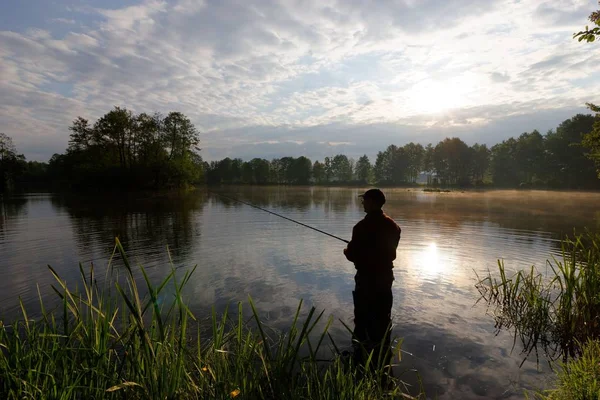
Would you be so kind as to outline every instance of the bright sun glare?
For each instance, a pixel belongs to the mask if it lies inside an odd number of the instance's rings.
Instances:
[[[418,257],[418,263],[421,270],[425,273],[429,275],[436,275],[440,273],[444,270],[443,262],[440,257],[440,253],[436,244],[437,243],[431,243],[421,251]]]
[[[469,96],[475,87],[476,81],[474,77],[465,74],[442,81],[429,79],[416,83],[407,93],[408,108],[415,114],[433,114],[442,112],[468,105],[470,101]]]

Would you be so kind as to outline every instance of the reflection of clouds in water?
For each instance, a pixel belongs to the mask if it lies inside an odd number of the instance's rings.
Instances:
[[[199,265],[185,292],[195,313],[200,317],[214,305],[219,312],[227,304],[254,298],[260,314],[271,326],[285,327],[302,298],[307,312],[311,305],[335,317],[333,336],[347,342],[348,334],[337,319],[352,324],[352,296],[354,268],[342,254],[342,243],[268,214],[218,197],[198,192],[175,198],[130,198],[116,203],[104,198],[91,199],[59,196],[30,198],[10,222],[10,229],[4,229],[3,245],[0,249],[0,268],[4,278],[0,286],[0,310],[8,310],[19,293],[35,304],[35,281],[47,288],[50,277],[44,265],[49,263],[58,268],[61,275],[72,281],[78,278],[77,260],[96,260],[100,277],[116,233],[123,238],[132,261],[147,266],[153,281],[160,281],[170,269],[164,248],[169,244],[176,267]],[[594,206],[600,198],[597,194],[574,195],[521,192],[427,194],[417,191],[387,190],[386,212],[399,222],[403,230],[396,261],[393,304],[394,334],[405,338],[405,349],[420,358],[405,357],[403,367],[416,366],[421,370],[426,386],[437,388],[441,398],[475,398],[484,392],[490,398],[520,396],[520,387],[539,384],[540,377],[529,362],[520,370],[518,349],[511,356],[512,337],[503,333],[494,337],[493,320],[484,316],[484,305],[473,306],[477,298],[474,270],[481,274],[496,267],[497,258],[504,258],[508,269],[542,264],[557,247],[556,237],[588,224],[597,212]],[[224,192],[348,239],[354,224],[363,217],[357,189],[265,187],[227,187]],[[172,294],[166,289],[165,299]]]

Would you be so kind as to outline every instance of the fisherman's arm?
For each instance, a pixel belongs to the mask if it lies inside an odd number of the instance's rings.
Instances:
[[[357,231],[357,227],[356,225],[353,229],[351,241],[349,242],[347,247],[344,250],[344,254],[348,260],[348,261],[353,262],[355,261],[357,253],[357,235],[358,237]]]
[[[395,225],[395,227],[391,231],[388,237],[387,249],[388,258],[392,260],[392,261],[396,259],[396,251],[400,240],[401,234],[401,230],[399,226]]]

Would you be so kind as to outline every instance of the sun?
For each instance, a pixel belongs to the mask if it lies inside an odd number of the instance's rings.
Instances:
[[[433,114],[440,113],[469,105],[470,101],[470,95],[474,90],[476,82],[474,78],[468,74],[465,74],[444,80],[427,79],[420,81],[411,87],[406,94],[407,109],[411,110],[411,114]]]

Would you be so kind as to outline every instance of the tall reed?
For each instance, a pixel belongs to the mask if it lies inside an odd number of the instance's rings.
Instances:
[[[73,289],[49,266],[56,283],[53,288],[60,300],[60,308],[47,311],[40,295],[42,318],[32,320],[21,301],[22,318],[10,325],[0,322],[0,399],[91,399],[96,398],[137,399],[369,399],[386,397],[411,398],[400,380],[389,375],[390,368],[355,366],[341,358],[328,331],[333,319],[323,321],[323,314],[311,308],[306,316],[301,318],[301,301],[288,331],[273,336],[261,321],[251,298],[252,319],[244,321],[242,303],[238,304],[237,316],[230,316],[226,310],[220,318],[213,309],[210,321],[210,334],[203,335],[203,328],[184,301],[183,290],[195,268],[178,278],[174,268],[159,285],[153,285],[142,266],[139,270],[146,294],[142,295],[132,267],[118,239],[115,247],[123,261],[126,274],[125,282],[114,282],[115,292],[99,289],[93,267],[87,273],[80,264],[82,290]],[[324,361],[317,358],[326,343],[334,349],[334,358]],[[173,297],[167,305],[158,301],[168,285],[173,288]],[[317,326],[323,323],[325,327],[317,332]]]
[[[561,356],[565,358],[577,356],[581,353],[580,343],[584,343],[589,339],[600,339],[600,234],[587,232],[564,240],[562,244],[562,260],[552,259],[547,262],[550,274],[543,275],[534,267],[508,277],[503,262],[498,262],[498,276],[490,274],[476,284],[482,299],[487,302],[496,321],[496,328],[514,329],[515,344],[518,336],[527,355],[541,347],[552,359]]]
[[[581,356],[575,359],[572,359],[567,362],[561,363],[560,368],[557,372],[555,388],[550,390],[539,392],[527,397],[539,400],[600,400],[600,341],[591,340],[583,344]]]

